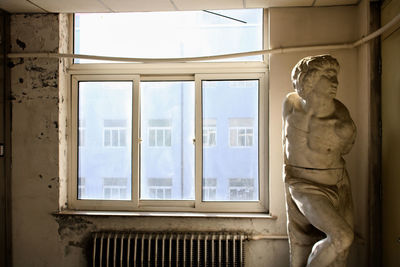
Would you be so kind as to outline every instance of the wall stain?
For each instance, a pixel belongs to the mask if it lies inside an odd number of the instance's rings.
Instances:
[[[62,240],[69,236],[80,235],[84,234],[88,229],[93,227],[93,222],[87,220],[80,216],[75,216],[57,215],[56,213],[55,217],[56,221],[59,225],[58,232],[59,235]]]
[[[26,48],[26,44],[22,41],[18,39],[17,38],[16,43],[17,45],[24,50]]]
[[[7,65],[9,68],[13,68],[18,65],[20,65],[24,63],[24,59],[23,58],[19,58],[18,62],[17,62],[14,60],[8,62]]]

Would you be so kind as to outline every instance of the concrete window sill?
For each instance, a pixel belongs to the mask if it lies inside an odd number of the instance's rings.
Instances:
[[[54,214],[59,215],[66,215],[89,216],[109,216],[132,217],[177,217],[200,218],[250,218],[269,219],[276,220],[277,218],[276,216],[264,213],[211,213],[189,212],[148,212],[118,211],[89,211],[64,210]]]

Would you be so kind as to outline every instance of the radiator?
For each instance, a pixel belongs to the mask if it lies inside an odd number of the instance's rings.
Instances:
[[[93,244],[92,267],[141,266],[173,267],[185,266],[196,267],[205,266],[244,266],[244,252],[243,243],[246,238],[244,234],[226,233],[143,233],[139,232],[129,233],[101,232],[93,233]]]

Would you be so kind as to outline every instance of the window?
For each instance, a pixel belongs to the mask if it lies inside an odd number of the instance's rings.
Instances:
[[[85,120],[81,119],[79,120],[78,131],[78,135],[79,137],[78,144],[81,148],[81,146],[85,146]]]
[[[203,119],[203,146],[207,147],[211,147],[216,146],[216,140],[217,130],[216,123],[216,119]]]
[[[217,179],[215,178],[204,178],[203,181],[203,200],[214,200],[216,199],[217,185]]]
[[[254,188],[254,179],[250,178],[232,178],[230,179],[229,180],[229,192],[230,200],[244,201],[249,200],[253,200],[255,199]]]
[[[171,199],[172,195],[172,179],[170,178],[149,178],[147,181],[148,196],[143,196],[144,199],[156,199],[160,200],[165,199]]]
[[[131,64],[75,64],[71,66],[71,156],[70,172],[69,207],[73,209],[94,210],[171,211],[221,212],[268,212],[267,179],[267,131],[268,105],[265,79],[267,67],[264,62],[256,60],[251,62],[217,62],[144,64],[139,63]],[[85,53],[88,31],[85,26],[92,14],[75,16],[79,19],[79,52]],[[221,28],[224,23],[213,17],[206,26],[200,24],[201,31],[212,31],[211,36],[219,36],[213,28]],[[197,55],[208,52],[200,51],[190,43],[182,43],[183,55]],[[249,27],[248,39],[254,37],[253,26],[238,24],[243,35]],[[106,22],[95,16],[93,24]],[[250,24],[261,19],[248,16]],[[257,37],[251,42],[259,42],[263,38]],[[163,39],[162,43],[169,47],[168,41]],[[261,15],[260,11],[247,13]],[[148,53],[144,50],[141,56],[145,57]],[[247,57],[246,61],[255,59]],[[128,53],[123,56],[133,56]]]
[[[85,187],[86,181],[84,177],[79,177],[78,180],[78,197],[79,199],[84,198],[85,198],[86,193],[86,189]]]
[[[103,199],[107,199],[120,200],[127,199],[127,179],[125,178],[103,178]]]
[[[122,147],[126,146],[126,120],[113,120],[107,119],[105,120],[104,121],[104,141],[103,143],[105,147]]]
[[[149,121],[148,136],[148,142],[150,147],[171,147],[171,124],[170,120],[162,119],[153,119]]]
[[[168,58],[177,57],[189,57],[244,52],[263,49],[263,18],[261,9],[248,9],[238,10],[218,10],[213,12],[239,20],[235,20],[202,11],[158,12],[113,13],[101,14],[75,14],[75,53],[94,55],[104,55],[120,57]],[[243,58],[231,59],[238,61],[261,61],[263,56],[252,56]],[[98,61],[79,59],[74,63],[98,63]],[[126,34],[127,25],[129,25],[129,34]]]
[[[251,118],[233,118],[229,119],[229,133],[230,139],[229,137],[231,147],[251,147],[253,144],[253,119]]]

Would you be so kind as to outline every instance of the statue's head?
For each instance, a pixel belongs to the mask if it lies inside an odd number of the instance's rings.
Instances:
[[[294,88],[298,94],[301,98],[305,99],[308,94],[313,90],[314,85],[318,80],[323,71],[330,69],[335,70],[337,74],[339,71],[339,65],[336,59],[329,55],[320,55],[314,56],[306,57],[300,60],[295,66],[292,71],[292,81]]]

